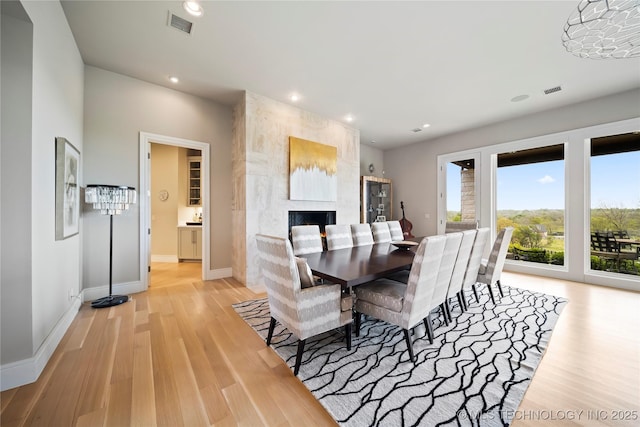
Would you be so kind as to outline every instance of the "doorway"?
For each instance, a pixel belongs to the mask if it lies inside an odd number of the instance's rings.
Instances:
[[[151,216],[151,229],[150,242],[151,270],[149,278],[149,287],[156,287],[166,284],[192,282],[201,279],[202,243],[202,202],[201,195],[202,187],[201,170],[202,158],[201,151],[165,144],[157,144],[153,142],[150,144],[151,160],[150,202]]]
[[[185,139],[141,132],[140,137],[140,260],[140,275],[145,291],[149,287],[152,269],[155,266],[158,274],[153,275],[154,287],[175,281],[199,279],[204,280],[210,268],[209,205],[209,144]],[[181,162],[176,153],[175,174],[169,173],[171,179],[157,186],[152,186],[152,145],[157,148],[164,148],[177,153],[179,149],[185,162]],[[174,242],[173,248],[165,254],[156,254],[152,260],[151,241],[155,227],[160,228],[160,222],[154,225],[153,205],[168,207],[171,211],[169,199],[176,208],[174,216],[162,214],[163,228],[163,237],[169,236],[169,247]],[[191,255],[178,254],[179,226],[192,227],[187,232],[198,230],[200,237],[193,240],[193,252],[201,256],[201,262],[179,262],[182,256],[190,260],[195,257]],[[198,197],[193,197],[192,184],[188,160],[197,157],[193,154],[200,154],[198,175],[200,183],[197,193]],[[176,171],[182,169],[182,176]],[[186,223],[196,223],[195,227]],[[162,165],[164,176],[166,171]]]

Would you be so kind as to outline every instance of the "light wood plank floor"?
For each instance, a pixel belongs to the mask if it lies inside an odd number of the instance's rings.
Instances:
[[[152,269],[152,284],[149,291],[133,295],[132,301],[121,306],[98,310],[84,304],[37,382],[3,392],[0,397],[1,406],[0,421],[1,426],[199,426],[203,425],[288,426],[335,425],[334,421],[278,357],[233,311],[232,303],[264,296],[250,291],[231,278],[204,282],[188,277],[199,277],[199,264],[184,264]],[[616,421],[616,410],[640,411],[640,294],[600,287],[504,272],[502,283],[566,297],[571,300],[560,317],[549,346],[512,424],[517,427],[541,424],[540,417],[548,425],[609,425],[613,426],[638,425],[638,421]],[[558,421],[561,416],[573,419]]]

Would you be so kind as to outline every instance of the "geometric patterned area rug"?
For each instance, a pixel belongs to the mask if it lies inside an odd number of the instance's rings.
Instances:
[[[505,293],[496,306],[491,303],[485,286],[481,286],[481,298],[478,304],[472,296],[469,310],[462,314],[456,304],[452,310],[453,321],[446,327],[438,311],[433,311],[434,344],[429,344],[422,323],[414,329],[413,338],[416,363],[410,361],[403,334],[400,328],[364,315],[359,337],[352,336],[352,349],[347,351],[342,328],[307,340],[298,377],[341,426],[509,426],[546,349],[557,319],[567,299],[502,285]],[[261,337],[266,338],[270,317],[267,298],[234,304],[234,309]],[[271,346],[290,368],[294,366],[298,340],[278,323],[275,329]]]

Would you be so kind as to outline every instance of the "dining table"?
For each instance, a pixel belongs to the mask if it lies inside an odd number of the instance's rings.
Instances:
[[[385,277],[390,274],[410,268],[418,245],[407,248],[400,248],[390,243],[378,243],[347,248],[299,255],[305,258],[313,274],[330,282],[342,285],[344,291],[352,287],[380,278]],[[412,242],[419,242],[420,238],[414,238]]]

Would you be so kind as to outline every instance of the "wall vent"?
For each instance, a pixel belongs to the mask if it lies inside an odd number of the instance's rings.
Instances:
[[[168,24],[172,27],[177,29],[187,34],[191,34],[193,23],[174,14],[169,11],[169,20]]]
[[[546,95],[557,92],[562,90],[561,86],[558,86],[554,87],[544,90],[544,94]]]
[[[411,130],[411,131],[415,133],[420,132],[424,129],[421,128],[415,128]]]

